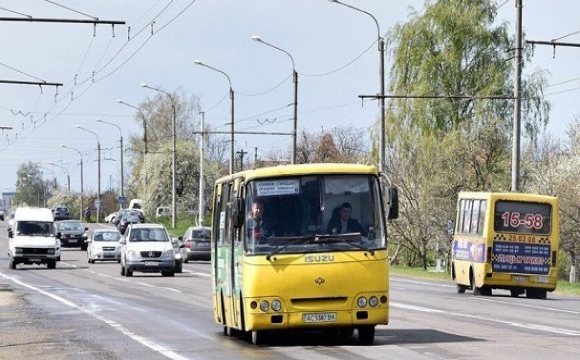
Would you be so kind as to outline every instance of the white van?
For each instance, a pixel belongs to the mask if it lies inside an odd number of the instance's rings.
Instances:
[[[53,215],[50,209],[29,207],[16,208],[14,219],[14,224],[8,229],[9,241],[8,255],[10,269],[16,269],[16,264],[46,264],[49,269],[55,269],[57,260],[60,260],[60,242],[56,236]]]

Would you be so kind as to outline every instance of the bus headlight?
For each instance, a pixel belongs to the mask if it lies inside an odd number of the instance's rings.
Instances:
[[[362,296],[358,298],[357,303],[358,307],[360,308],[364,308],[367,304],[367,299],[363,296]]]
[[[269,304],[267,300],[262,300],[260,303],[260,309],[264,312],[268,312],[269,308]]]
[[[281,302],[278,300],[273,300],[271,305],[272,309],[273,310],[277,312],[281,310]]]
[[[369,299],[369,305],[372,307],[376,307],[378,304],[378,298],[374,296],[371,296]]]

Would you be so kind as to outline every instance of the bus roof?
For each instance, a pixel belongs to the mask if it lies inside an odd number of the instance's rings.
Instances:
[[[219,183],[224,182],[237,177],[242,177],[248,180],[267,177],[277,177],[297,175],[342,174],[362,174],[379,175],[376,166],[372,165],[341,163],[316,163],[314,164],[284,165],[267,167],[243,171],[220,178],[215,182]]]
[[[513,192],[481,192],[461,191],[458,196],[458,199],[466,198],[479,199],[509,200],[532,201],[541,201],[552,202],[557,201],[557,198],[552,196],[536,194],[529,193]]]

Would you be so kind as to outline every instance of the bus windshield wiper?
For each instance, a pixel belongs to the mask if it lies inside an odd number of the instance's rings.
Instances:
[[[302,236],[294,238],[288,242],[288,243],[281,247],[273,251],[266,256],[266,260],[270,260],[271,257],[289,247],[290,246],[294,245],[299,243],[306,244],[310,243],[316,240],[316,238],[320,235],[309,235],[305,236]]]
[[[271,257],[279,253],[287,248],[291,246],[299,243],[304,244],[324,244],[322,243],[331,244],[329,243],[338,244],[342,243],[346,244],[351,245],[362,250],[368,251],[372,255],[374,255],[374,250],[366,246],[359,244],[354,241],[349,241],[349,239],[360,238],[360,234],[356,233],[351,234],[329,235],[322,234],[302,236],[293,239],[289,242],[283,246],[273,251],[265,257],[269,261]]]
[[[316,242],[321,243],[342,243],[354,246],[355,247],[367,251],[372,255],[374,255],[374,250],[357,242],[360,235],[359,233],[350,233],[346,234],[326,235],[318,235],[316,241]],[[350,239],[354,239],[350,241]]]

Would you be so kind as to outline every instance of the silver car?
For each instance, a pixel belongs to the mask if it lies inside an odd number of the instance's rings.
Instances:
[[[115,261],[120,262],[121,256],[121,246],[119,242],[121,235],[119,231],[115,229],[99,229],[94,231],[86,241],[88,245],[87,248],[87,257],[89,263],[93,263],[96,261]]]

